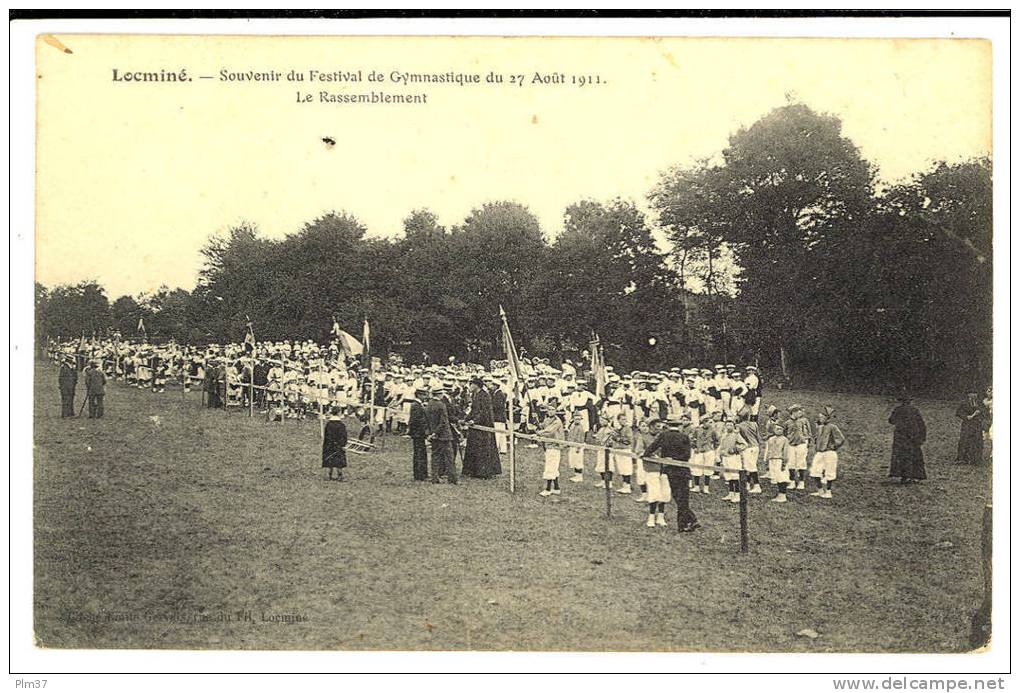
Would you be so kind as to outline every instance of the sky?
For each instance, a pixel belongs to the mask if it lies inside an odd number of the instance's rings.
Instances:
[[[372,236],[396,236],[410,210],[428,207],[449,227],[487,201],[511,199],[529,206],[550,239],[560,231],[564,209],[575,200],[625,197],[642,203],[664,169],[719,155],[733,133],[792,100],[840,117],[847,135],[887,182],[903,179],[935,162],[991,155],[991,52],[987,41],[892,39],[768,39],[228,37],[58,35],[70,54],[41,39],[37,42],[37,118],[36,280],[48,286],[96,279],[111,298],[168,287],[194,288],[207,238],[243,220],[256,224],[265,237],[281,238],[329,210],[344,210],[360,218]],[[319,91],[335,94],[426,94],[425,104],[321,104]],[[481,75],[482,85],[400,84],[392,74],[452,72]],[[185,69],[192,82],[124,82],[124,74]],[[309,70],[361,72],[362,82],[308,82]],[[279,82],[221,81],[220,72],[281,72]],[[571,76],[599,79],[599,84],[572,85]],[[504,76],[502,85],[484,81],[490,71]],[[286,80],[291,69],[307,77],[303,83]],[[511,75],[524,75],[523,85],[510,84]],[[368,82],[370,72],[381,74],[382,82]],[[311,95],[313,101],[298,103],[298,93]]]

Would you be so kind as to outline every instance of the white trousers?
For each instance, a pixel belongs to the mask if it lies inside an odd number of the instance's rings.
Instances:
[[[559,449],[555,448],[546,448],[544,456],[543,480],[551,480],[559,478],[559,467],[561,459],[561,453]]]
[[[508,433],[496,433],[495,436],[498,452],[502,454],[508,451]],[[507,424],[504,422],[494,422],[493,427],[499,431],[507,431]]]
[[[823,452],[816,452],[813,457],[810,469],[810,476],[824,479],[828,481],[836,479],[838,462],[838,455],[836,451],[825,451]]]

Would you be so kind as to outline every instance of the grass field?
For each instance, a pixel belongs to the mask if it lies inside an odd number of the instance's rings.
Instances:
[[[41,363],[36,370],[34,489],[34,609],[37,643],[44,647],[454,650],[573,650],[958,652],[967,650],[971,615],[981,602],[980,525],[983,505],[990,499],[991,469],[952,466],[958,429],[951,402],[919,402],[929,427],[927,483],[904,487],[886,480],[890,444],[889,403],[879,397],[768,391],[765,401],[785,405],[797,400],[812,413],[827,403],[835,406],[848,439],[832,501],[795,493],[785,507],[767,502],[773,489],[750,501],[750,553],[739,554],[737,508],[722,501],[721,481],[711,496],[692,499],[704,529],[692,535],[644,528],[645,506],[615,497],[613,518],[606,519],[604,495],[591,483],[565,484],[561,498],[539,498],[541,464],[536,450],[521,450],[518,495],[509,496],[507,478],[437,486],[411,482],[409,441],[387,436],[383,453],[352,457],[343,484],[322,479],[317,422],[266,424],[262,418],[201,408],[199,392],[154,394],[111,383],[104,420],[60,419],[55,367]],[[807,627],[820,634],[814,640],[796,634]]]

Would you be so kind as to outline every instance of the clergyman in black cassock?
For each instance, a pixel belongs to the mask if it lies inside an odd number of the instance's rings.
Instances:
[[[920,413],[910,402],[909,398],[903,397],[891,414],[888,422],[894,426],[891,461],[889,477],[899,477],[902,481],[926,479],[924,456],[921,447],[926,439],[926,425]]]
[[[485,479],[501,474],[501,466],[494,432],[479,430],[470,426],[467,433],[467,440],[462,469],[462,475]],[[476,378],[471,384],[471,410],[467,418],[471,424],[493,429],[494,419],[491,396],[482,386],[481,380]]]

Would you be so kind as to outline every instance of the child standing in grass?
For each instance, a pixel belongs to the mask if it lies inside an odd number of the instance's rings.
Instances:
[[[634,444],[634,429],[626,423],[626,416],[621,412],[617,417],[612,428],[611,445],[615,450],[620,450],[622,454],[616,452],[612,453],[614,467],[620,473],[623,483],[615,492],[622,494],[632,494],[631,483],[631,477],[633,469],[633,458],[628,453],[632,452]]]
[[[331,407],[328,420],[325,425],[322,447],[322,467],[328,469],[328,480],[334,479],[334,470],[336,480],[341,482],[343,469],[347,466],[346,453],[346,448],[348,437],[346,426],[341,416],[339,407]]]
[[[782,424],[776,423],[771,425],[765,445],[765,457],[769,471],[770,477],[777,485],[778,493],[773,501],[779,503],[787,502],[786,492],[789,478],[785,466],[788,455],[788,441]]]
[[[691,461],[692,465],[703,465],[699,467],[692,467],[692,474],[700,480],[700,492],[704,494],[710,494],[710,482],[712,471],[709,467],[715,467],[716,449],[719,439],[710,416],[702,417],[701,423],[693,431],[693,441],[695,451],[692,455]]]
[[[561,460],[561,444],[542,441],[544,456],[543,478],[546,487],[539,494],[545,497],[552,495],[560,495],[559,480],[559,468]],[[565,440],[566,437],[562,421],[558,416],[555,405],[548,405],[544,411],[544,416],[538,436],[557,440]]]
[[[759,479],[758,464],[761,442],[759,430],[757,422],[751,418],[750,409],[745,406],[738,415],[736,428],[745,446],[741,454],[742,468],[748,472],[748,483],[750,487],[749,492],[753,494],[761,494],[762,490]]]
[[[735,503],[740,500],[739,490],[740,491],[739,470],[742,464],[741,455],[746,446],[732,421],[726,421],[723,426],[723,432],[720,437],[719,448],[722,464],[725,469],[722,473],[723,478],[727,483],[729,492],[724,499]]]
[[[807,466],[807,454],[808,442],[811,436],[811,426],[801,407],[795,404],[789,408],[790,418],[785,428],[788,440],[788,470],[791,489],[804,489]]]
[[[815,438],[815,453],[812,460],[810,474],[817,484],[818,489],[810,495],[828,499],[832,498],[831,488],[833,482],[836,478],[838,461],[838,451],[845,442],[845,438],[834,421],[834,410],[829,406],[825,406],[823,413],[819,415],[818,425]]]
[[[644,456],[648,447],[654,442],[661,430],[662,424],[660,419],[653,417],[640,423],[636,434],[634,438],[633,451],[638,456]],[[649,502],[647,477],[649,467],[643,464],[640,459],[635,459],[634,469],[637,482],[641,494],[633,499],[637,502]],[[655,473],[659,474],[659,465],[654,465]]]
[[[579,410],[575,409],[571,416],[571,421],[566,433],[566,441],[576,443],[584,443],[586,440],[586,430],[583,413]],[[584,448],[573,446],[568,446],[568,461],[574,473],[570,480],[575,483],[583,481]]]
[[[601,488],[611,487],[615,465],[614,460],[610,454],[607,466],[607,457],[602,450],[597,451],[596,462],[596,471],[600,476],[600,481],[596,482],[596,487]],[[596,444],[605,447],[610,447],[613,436],[613,428],[609,418],[605,416],[600,416],[599,427],[595,435]]]

